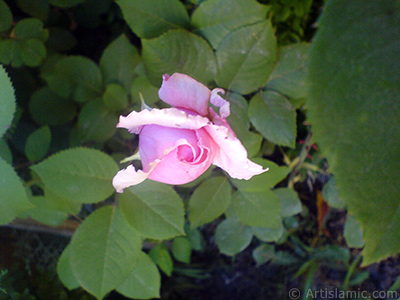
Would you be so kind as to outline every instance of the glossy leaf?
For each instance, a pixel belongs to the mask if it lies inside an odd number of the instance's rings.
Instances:
[[[196,188],[191,197],[189,203],[189,219],[192,229],[212,221],[224,213],[231,201],[231,187],[228,181],[225,177],[220,176],[218,177],[212,177],[203,182],[198,188]]]
[[[41,178],[48,189],[63,198],[73,201],[83,203],[93,203],[103,201],[114,192],[111,182],[113,178],[118,170],[117,165],[111,157],[97,150],[82,148],[75,148],[60,152],[48,158],[42,162],[32,167],[32,168]]]
[[[400,126],[397,125],[400,113],[400,76],[399,72],[400,62],[397,58],[400,45],[400,7],[398,1],[378,2],[333,0],[327,3],[319,23],[320,29],[316,36],[310,53],[309,76],[310,90],[307,98],[308,118],[313,125],[313,133],[322,153],[329,161],[330,170],[335,176],[340,197],[344,200],[350,213],[356,217],[364,231],[365,246],[363,250],[363,265],[368,265],[400,252],[400,177],[398,173],[400,166],[399,156],[400,142]]]
[[[160,86],[162,79],[162,75],[167,74],[171,75],[175,72],[184,73],[205,84],[209,83],[213,80],[216,70],[216,64],[214,54],[211,48],[204,39],[186,31],[180,30],[172,30],[159,37],[149,40],[142,40],[142,57],[150,82],[156,86]]]
[[[31,209],[34,205],[29,202],[20,178],[18,176],[14,169],[2,159],[0,157],[0,172],[1,176],[0,181],[0,191],[2,196],[0,198],[0,224],[6,224],[12,221],[16,217],[20,214]]]
[[[243,94],[248,94],[255,91],[264,85],[272,71],[276,55],[276,42],[272,26],[270,21],[264,21],[253,25],[242,27],[232,32],[223,39],[216,50],[216,55],[218,67],[218,71],[215,79],[218,86]]]
[[[34,131],[28,138],[26,142],[25,149],[25,153],[28,159],[33,162],[37,162],[45,157],[50,147],[51,137],[51,132],[49,126],[44,126]]]
[[[257,130],[268,140],[276,144],[293,148],[295,147],[296,131],[296,111],[292,105],[284,96],[272,91],[258,92],[250,101],[249,112],[250,120]]]
[[[305,97],[307,92],[306,79],[306,66],[308,58],[308,52],[311,44],[304,43],[300,43],[287,46],[280,49],[278,53],[278,58],[273,71],[269,77],[266,87],[267,89],[276,91],[284,95],[290,99],[296,99]]]
[[[196,29],[195,33],[199,33],[202,35],[209,41],[213,48],[217,48],[222,39],[228,34],[236,29],[245,25],[253,24],[257,22],[265,20],[268,9],[268,6],[262,5],[256,1],[252,0],[232,0],[228,3],[223,0],[208,0],[201,4],[194,12],[192,16],[192,24]]]
[[[253,235],[252,228],[242,223],[237,220],[232,218],[228,218],[221,222],[217,227],[215,235],[215,240],[221,253],[227,255],[232,256],[244,250],[250,243],[252,239]]]
[[[0,137],[5,133],[10,126],[15,113],[16,107],[14,89],[10,79],[4,68],[0,65]]]
[[[135,34],[140,37],[147,39],[154,38],[171,29],[187,28],[189,24],[189,16],[183,4],[177,0],[148,0],[144,1],[140,0],[118,0],[117,2],[121,9],[124,16],[124,18]]]
[[[133,271],[128,278],[122,285],[117,288],[117,291],[127,297],[132,298],[139,299],[143,299],[160,298],[160,290],[161,278],[157,267],[149,256],[143,252],[139,252],[138,259],[137,263]]]
[[[173,262],[168,250],[166,246],[162,243],[161,243],[153,247],[149,253],[149,255],[151,258],[160,268],[167,276],[171,276],[172,275],[173,267]]]
[[[141,248],[141,240],[138,234],[127,222],[117,208],[109,206],[105,206],[97,210],[88,217],[85,220],[76,231],[71,241],[70,248],[70,263],[73,274],[81,286],[89,292],[98,298],[103,298],[107,293],[123,284],[134,270]]]
[[[232,198],[232,206],[234,209],[236,217],[243,223],[250,226],[263,227],[268,227],[272,228],[277,227],[281,224],[282,220],[281,215],[281,205],[279,200],[273,192],[269,190],[266,190],[261,192],[247,192],[239,191],[235,192]]]
[[[119,205],[122,212],[130,223],[142,236],[155,239],[168,239],[178,235],[184,235],[183,227],[184,223],[184,211],[182,201],[175,191],[171,187],[164,184],[152,181],[146,181],[138,185],[127,189],[119,196]]]
[[[40,125],[44,125],[57,126],[62,125],[72,120],[76,116],[77,110],[77,105],[73,101],[59,96],[48,87],[44,87],[36,91],[32,94],[31,99],[29,103],[29,110],[32,117],[34,121]]]
[[[123,85],[127,91],[130,89],[132,84],[135,77],[134,69],[136,68],[139,63],[140,59],[138,51],[135,46],[133,46],[125,35],[121,35],[121,36],[114,40],[104,51],[100,60],[100,67],[103,74],[105,83],[118,83]]]

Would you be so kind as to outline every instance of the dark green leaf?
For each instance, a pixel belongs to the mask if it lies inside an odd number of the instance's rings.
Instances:
[[[186,31],[180,30],[172,30],[155,39],[142,41],[143,48],[142,51],[142,56],[149,80],[154,86],[161,86],[162,75],[177,72],[186,74],[205,84],[209,83],[213,80],[216,70],[216,66],[214,54],[211,48],[204,39]]]
[[[86,102],[101,97],[102,91],[102,75],[98,66],[92,61],[87,58],[80,56],[71,56],[58,60],[51,71],[47,72],[42,75],[52,90],[60,96],[66,98],[71,97],[78,102]]]
[[[278,54],[278,59],[273,71],[268,80],[266,87],[268,89],[276,91],[284,95],[290,99],[297,99],[305,97],[307,92],[306,81],[306,66],[310,44],[304,43],[300,43],[281,48]]]
[[[4,68],[0,65],[0,138],[4,134],[11,125],[14,115],[16,108],[14,89],[10,79]]]
[[[128,103],[128,97],[127,93],[125,89],[122,85],[118,84],[114,84],[112,83],[108,85],[107,85],[105,93],[103,95],[103,102],[107,109],[111,110],[112,111],[119,111],[127,107]]]
[[[183,4],[177,0],[148,0],[144,1],[140,0],[118,0],[117,2],[121,8],[124,18],[135,34],[142,38],[148,39],[156,37],[171,29],[187,28],[189,24],[189,16]]]
[[[253,235],[252,228],[242,223],[237,220],[232,218],[228,218],[221,222],[216,229],[215,240],[221,253],[227,255],[232,256],[240,252],[246,248],[250,243],[252,239]]]
[[[279,200],[275,194],[271,190],[267,190],[260,192],[244,192],[239,190],[232,196],[232,205],[235,211],[236,217],[243,223],[250,226],[276,228],[282,223],[281,210],[281,205]]]
[[[76,116],[77,110],[77,105],[73,101],[59,96],[55,93],[48,87],[44,87],[34,92],[31,98],[29,105],[29,110],[32,117],[39,125],[43,125],[58,126],[70,121]]]
[[[49,38],[46,43],[47,46],[59,52],[62,52],[70,50],[76,46],[77,42],[77,41],[73,34],[69,31],[63,28],[59,27],[50,27],[49,30]]]
[[[102,298],[109,292],[124,283],[133,271],[137,262],[142,244],[140,237],[136,231],[130,226],[119,211],[114,207],[108,205],[97,210],[93,213],[82,223],[73,236],[70,246],[70,265],[74,276],[81,286],[86,290],[98,298]]]
[[[224,213],[231,201],[231,187],[227,179],[224,177],[219,176],[210,178],[205,181],[195,190],[190,199],[189,206],[189,219],[192,229],[212,221]]]
[[[253,257],[257,264],[262,264],[267,262],[271,262],[272,264],[281,265],[288,265],[297,263],[301,262],[297,258],[288,252],[282,251],[276,251],[274,246],[269,244],[263,244],[256,248],[253,252]]]
[[[11,11],[7,5],[3,0],[0,0],[0,32],[6,31],[7,30],[11,28],[13,21],[13,17]]]
[[[17,0],[18,7],[24,12],[34,17],[36,17],[44,21],[48,18],[49,12],[49,5],[48,0]]]
[[[117,291],[127,297],[138,299],[160,298],[160,290],[161,278],[158,270],[156,266],[152,260],[148,255],[143,252],[139,252],[138,261],[133,271],[126,281],[122,285],[117,288]]]
[[[25,153],[28,159],[32,162],[37,162],[45,157],[50,147],[51,137],[51,132],[49,126],[44,126],[34,131],[28,138],[26,142],[25,149]]]
[[[257,130],[267,139],[276,144],[293,148],[295,147],[296,131],[296,111],[289,101],[284,96],[272,91],[265,91],[257,94],[251,99],[249,109],[250,120]]]
[[[69,8],[77,5],[85,1],[86,0],[48,0],[50,4],[63,8]]]
[[[173,269],[173,262],[168,250],[164,244],[162,242],[154,247],[153,247],[149,253],[149,255],[151,258],[160,268],[167,276],[171,276]]]
[[[15,27],[14,32],[15,37],[19,40],[37,39],[43,41],[41,42],[45,42],[48,38],[49,33],[48,30],[44,29],[43,28],[44,25],[42,21],[36,18],[25,18],[18,22]]]
[[[41,178],[48,189],[63,198],[73,201],[83,203],[93,203],[103,201],[114,192],[111,182],[113,178],[118,170],[117,165],[111,157],[97,150],[82,148],[76,148],[60,152],[50,157],[44,161],[32,167],[32,168]]]
[[[271,23],[270,21],[264,21],[253,25],[242,27],[226,36],[219,45],[216,52],[218,71],[215,79],[218,86],[243,94],[248,94],[263,86],[266,82],[273,69],[276,53],[276,42]]]
[[[140,61],[138,50],[130,43],[128,39],[125,35],[121,35],[121,36],[114,40],[104,51],[100,60],[100,67],[103,74],[105,83],[117,83],[122,84],[127,91],[131,88],[135,75],[134,70],[138,65]]]
[[[228,34],[236,29],[245,25],[253,24],[257,22],[265,20],[268,9],[268,6],[262,5],[253,0],[231,0],[229,3],[224,0],[208,0],[201,4],[194,12],[192,16],[192,24],[196,29],[196,33],[200,33],[202,35],[209,41],[213,48],[217,48],[222,39]]]
[[[36,67],[40,65],[42,61],[46,58],[47,54],[47,52],[46,48],[41,40],[33,38],[34,39],[30,39],[19,42],[21,47],[20,50],[20,54],[24,64],[29,67]]]
[[[20,179],[17,174],[11,166],[7,164],[4,160],[0,158],[0,195],[1,193],[0,202],[0,224],[6,224],[12,221],[16,217],[20,214],[34,207],[28,200],[25,190]]]
[[[363,264],[367,265],[381,260],[400,251],[400,180],[399,171],[400,127],[398,123],[400,112],[400,61],[397,56],[400,45],[400,3],[394,0],[386,1],[333,0],[328,2],[319,23],[320,29],[315,39],[310,53],[309,74],[308,80],[310,85],[309,95],[307,101],[309,120],[313,125],[313,133],[323,155],[327,157],[331,171],[335,177],[340,196],[345,202],[351,214],[357,218],[364,231],[365,247],[363,251]]]
[[[183,204],[179,196],[170,186],[149,180],[138,185],[126,189],[124,193],[120,195],[119,202],[121,210],[128,220],[138,231],[142,236],[155,239],[167,239],[184,234],[183,226],[184,224],[184,211]]]

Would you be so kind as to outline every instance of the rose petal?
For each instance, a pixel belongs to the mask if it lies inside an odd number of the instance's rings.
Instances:
[[[192,115],[185,112],[181,110],[174,108],[169,108],[165,109],[161,109],[143,110],[139,112],[133,111],[127,117],[121,116],[117,125],[118,128],[127,128],[130,132],[138,134],[140,131],[143,125],[151,125],[149,124],[159,125],[167,127],[186,129],[190,129],[195,130],[203,127],[210,123],[209,119],[205,117],[198,115]]]
[[[206,130],[219,147],[219,151],[215,156],[213,164],[225,170],[232,178],[249,180],[252,176],[260,174],[267,171],[269,169],[265,169],[260,165],[256,164],[247,158],[247,151],[231,129],[225,126],[221,126],[213,124],[205,127]]]
[[[208,103],[210,99],[210,95],[211,91],[205,86],[199,82],[187,75],[178,73],[174,73],[172,76],[166,75],[163,76],[163,82],[159,92],[160,99],[174,107],[185,108],[196,112],[203,116],[207,114]]]
[[[220,92],[223,96],[225,93],[226,92],[222,89],[220,88],[216,88],[212,90],[211,94],[211,98],[210,102],[215,106],[220,108],[219,113],[221,118],[227,118],[230,114],[230,103],[219,95]]]
[[[125,169],[120,170],[114,177],[112,183],[115,189],[118,193],[122,193],[124,189],[131,186],[136,185],[142,182],[146,179],[147,179],[149,175],[152,171],[157,165],[157,164],[161,162],[162,161],[158,160],[150,164],[149,170],[148,172],[144,172],[141,170],[136,170],[134,166],[130,165]]]

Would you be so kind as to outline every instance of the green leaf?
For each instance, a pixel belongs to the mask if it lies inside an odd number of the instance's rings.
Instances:
[[[344,228],[344,232],[343,234],[346,241],[347,246],[350,248],[361,248],[365,245],[363,238],[363,231],[360,224],[354,216],[348,215],[346,221]]]
[[[266,82],[273,69],[276,53],[276,41],[270,21],[264,21],[253,25],[242,27],[237,30],[232,32],[223,39],[217,48],[216,55],[218,67],[218,71],[215,79],[218,86],[243,94],[248,94],[263,86]]]
[[[42,21],[36,18],[27,18],[23,19],[17,23],[14,30],[14,34],[17,40],[22,40],[37,39],[43,42],[45,42],[48,38],[49,34],[48,30],[44,29],[43,28],[44,25]]]
[[[138,261],[133,271],[128,278],[122,285],[117,288],[117,291],[127,297],[132,298],[139,299],[143,299],[160,298],[160,290],[161,278],[158,270],[156,266],[152,260],[148,255],[143,252],[139,252]]]
[[[281,222],[279,227],[272,228],[268,227],[253,227],[253,234],[260,240],[264,242],[276,242],[280,240],[280,239],[283,235],[285,231],[283,224]]]
[[[156,102],[160,100],[158,94],[158,88],[150,84],[149,80],[145,77],[141,76],[135,79],[132,86],[130,91],[131,93],[132,102],[137,104],[141,104],[140,94],[141,94],[146,104],[150,106],[150,107],[154,107]]]
[[[110,110],[113,111],[118,111],[123,109],[127,107],[128,103],[128,96],[126,91],[124,87],[119,84],[115,84],[111,83],[111,84],[107,85],[105,93],[103,95],[103,102],[106,107]]]
[[[105,83],[117,83],[122,84],[128,91],[131,87],[136,74],[133,71],[138,65],[140,61],[138,50],[130,43],[128,39],[125,35],[121,35],[121,36],[114,40],[104,51],[100,60],[100,68],[103,74]]]
[[[32,38],[34,39],[29,39],[25,41],[21,41],[20,44],[21,45],[20,52],[21,57],[25,65],[29,67],[36,67],[40,65],[42,61],[46,58],[47,54],[47,51],[45,46],[43,42],[38,39]]]
[[[82,148],[76,148],[60,152],[50,157],[44,161],[32,167],[32,168],[41,178],[48,189],[63,198],[73,201],[83,203],[95,203],[107,199],[114,191],[111,182],[119,168],[111,157],[97,150]]]
[[[49,38],[46,43],[47,47],[51,48],[57,51],[58,52],[64,52],[72,49],[73,48],[77,45],[77,41],[73,34],[69,31],[63,28],[59,27],[51,27],[47,30],[49,30]]]
[[[120,7],[124,16],[124,18],[134,33],[141,38],[149,39],[154,38],[171,29],[187,28],[189,24],[189,16],[183,4],[177,0],[148,0],[144,1],[140,0],[118,0],[117,3]]]
[[[0,32],[6,31],[7,30],[11,28],[13,21],[13,17],[11,11],[7,5],[3,0],[0,0]]]
[[[334,0],[328,2],[319,23],[320,29],[315,38],[310,54],[309,73],[308,80],[310,85],[309,96],[307,97],[308,117],[313,126],[315,141],[319,144],[322,154],[328,159],[331,171],[335,176],[340,197],[344,200],[350,213],[356,217],[364,231],[365,248],[363,250],[363,265],[367,265],[381,260],[400,251],[400,180],[399,171],[400,127],[398,123],[400,112],[400,79],[398,53],[400,45],[400,3],[394,0],[382,2],[378,1],[367,2],[359,0],[350,1]]]
[[[153,247],[149,253],[150,258],[154,261],[167,276],[171,276],[173,269],[173,262],[168,250],[164,244],[162,242],[154,247]]]
[[[244,97],[239,94],[235,93],[228,93],[226,97],[230,104],[231,115],[227,119],[232,129],[236,135],[245,147],[248,152],[248,156],[251,157],[257,154],[261,146],[262,138],[259,134],[249,131],[250,125],[250,121],[248,115],[248,103]]]
[[[102,298],[109,292],[124,283],[133,271],[137,262],[142,244],[140,237],[136,231],[130,226],[116,207],[106,206],[97,210],[86,218],[74,234],[71,241],[70,248],[70,264],[74,275],[81,286],[86,290],[98,298]]]
[[[257,130],[267,139],[276,144],[293,148],[295,147],[296,131],[296,111],[289,101],[284,96],[272,91],[266,91],[258,93],[251,99],[249,109],[250,120]]]
[[[302,212],[302,205],[298,195],[293,189],[289,188],[277,188],[279,189],[274,189],[273,191],[278,198],[281,204],[281,210],[282,208],[281,215],[283,217],[288,217],[293,216],[301,212]]]
[[[0,138],[4,134],[11,125],[14,114],[16,110],[15,96],[13,87],[10,79],[4,68],[0,65]]]
[[[343,200],[339,197],[339,193],[336,186],[336,181],[335,177],[331,177],[328,182],[324,185],[322,191],[322,195],[324,199],[331,207],[339,209],[343,209],[345,208],[345,204]]]
[[[32,133],[28,138],[26,142],[25,149],[25,153],[28,159],[32,162],[37,162],[45,157],[50,147],[51,137],[51,132],[49,126],[43,126]]]
[[[229,179],[240,191],[249,192],[259,192],[273,188],[276,184],[280,182],[289,174],[290,170],[287,166],[277,166],[274,162],[267,160],[259,158],[255,158],[251,160],[255,161],[254,162],[263,166],[263,168],[269,168],[269,171],[259,175],[253,177],[249,180],[245,180]]]
[[[50,4],[63,8],[69,8],[77,5],[85,1],[86,0],[48,0]]]
[[[130,223],[142,236],[155,239],[167,239],[184,234],[183,226],[184,224],[184,210],[182,201],[173,188],[164,184],[148,180],[138,185],[126,189],[124,193],[120,195],[119,202],[120,209]]]
[[[18,7],[24,12],[34,17],[36,17],[42,20],[46,20],[48,18],[49,12],[49,5],[48,0],[17,0]]]
[[[288,265],[297,263],[301,262],[301,261],[288,252],[282,251],[276,251],[274,246],[269,244],[263,244],[253,250],[253,257],[257,264],[259,265],[267,262],[271,262],[272,264],[281,265]]]
[[[65,98],[72,97],[75,101],[83,103],[101,97],[102,93],[102,75],[98,66],[94,62],[87,58],[80,56],[71,56],[58,60],[51,72],[47,72],[42,75],[52,90],[60,96]]]
[[[17,41],[10,39],[3,39],[5,40],[0,40],[0,62],[7,65],[11,63],[11,62],[15,60],[16,52],[15,54]],[[21,63],[22,65],[22,61],[21,59]]]
[[[240,252],[246,248],[250,243],[252,239],[253,235],[252,228],[242,223],[237,220],[232,218],[228,218],[221,222],[217,227],[215,236],[215,240],[221,253],[227,255],[232,256]]]
[[[160,86],[163,74],[171,74],[175,72],[184,73],[205,84],[210,83],[213,79],[216,72],[216,64],[214,54],[212,50],[205,40],[189,32],[181,30],[171,30],[159,37],[149,40],[142,40],[142,57],[150,82],[156,86]]]
[[[189,204],[189,219],[192,229],[212,221],[224,213],[231,201],[231,187],[228,181],[225,177],[219,176],[210,178],[205,181],[195,190],[190,199]]]
[[[1,195],[0,200],[0,224],[6,224],[12,221],[16,217],[20,214],[34,207],[28,200],[26,193],[21,181],[14,169],[2,159],[0,157],[0,191]]]
[[[101,100],[96,100],[85,104],[80,113],[78,119],[78,123],[80,142],[83,143],[91,142],[104,143],[113,136],[116,131],[116,125],[118,122],[118,118],[114,113],[109,112]]]
[[[77,289],[80,285],[73,273],[70,262],[70,256],[71,248],[70,243],[64,250],[61,255],[58,261],[57,266],[57,272],[58,276],[63,284],[70,290]]]
[[[5,137],[1,138],[0,139],[0,158],[4,159],[8,164],[12,164],[12,153],[10,148]]]
[[[281,48],[278,53],[278,59],[273,71],[268,80],[266,87],[269,90],[273,90],[282,94],[291,99],[297,99],[305,97],[307,93],[306,78],[306,65],[308,58],[308,52],[311,44],[306,43],[299,43],[297,44],[291,45]]]
[[[174,257],[177,261],[184,263],[190,263],[192,250],[191,243],[187,237],[175,237],[173,241],[171,250]]]
[[[44,87],[34,92],[29,103],[29,110],[32,117],[34,121],[40,125],[44,125],[57,126],[62,125],[74,119],[76,115],[77,111],[77,105],[73,101],[59,96],[55,93],[48,87]]]
[[[222,0],[209,0],[203,2],[194,12],[192,16],[192,25],[196,28],[195,32],[204,36],[215,49],[224,37],[232,31],[240,27],[265,20],[269,6],[262,5],[253,0],[231,0],[228,6],[226,1]]]
[[[232,198],[232,205],[235,211],[236,217],[243,223],[250,226],[276,228],[282,223],[281,210],[281,205],[279,200],[273,192],[269,190],[266,190],[261,192],[245,192],[239,191],[235,192]]]
[[[186,224],[185,229],[188,240],[189,239],[191,246],[192,249],[198,251],[203,251],[205,248],[205,241],[203,236],[201,232],[198,228],[191,230],[190,230],[189,226],[190,228],[189,224]]]

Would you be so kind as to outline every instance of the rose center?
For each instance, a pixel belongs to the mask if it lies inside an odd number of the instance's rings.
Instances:
[[[187,145],[180,145],[177,149],[178,160],[188,162],[193,162],[194,158],[195,155],[194,150],[191,146]]]

